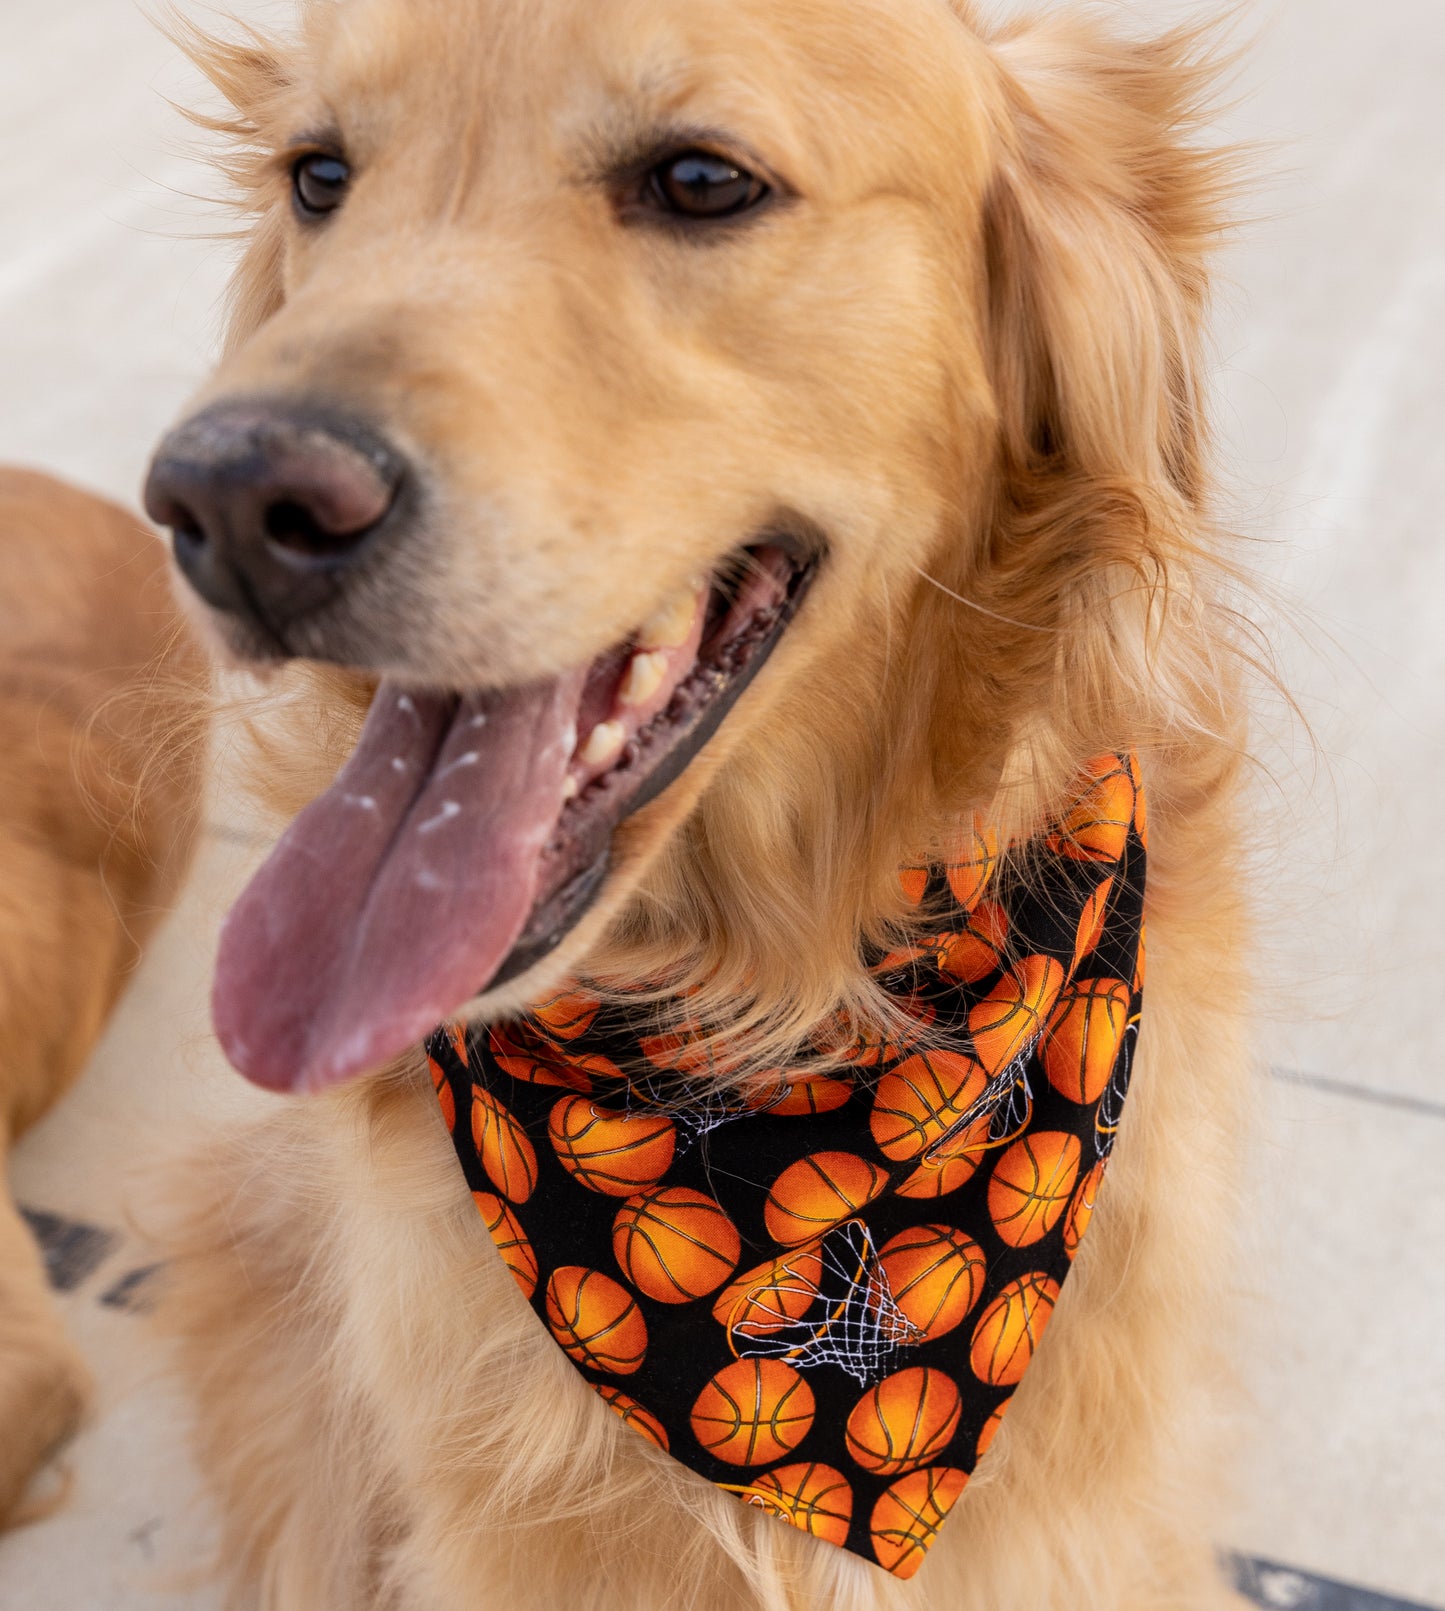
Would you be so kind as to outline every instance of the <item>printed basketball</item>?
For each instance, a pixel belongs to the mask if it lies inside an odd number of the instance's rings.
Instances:
[[[560,994],[533,1008],[530,1014],[547,1034],[559,1040],[567,1041],[578,1038],[590,1028],[596,1017],[601,1005],[599,997],[586,991],[574,990]]]
[[[1005,1412],[1011,1400],[1006,1400],[1003,1404],[999,1405],[988,1418],[980,1432],[976,1448],[976,1461],[981,1460],[988,1450],[1002,1424]]]
[[[976,1055],[991,1076],[998,1074],[1024,1052],[1039,1036],[1064,984],[1064,969],[1054,958],[1036,955],[1027,957],[968,1013],[968,1025]]]
[[[1074,956],[1071,972],[1076,971],[1084,959],[1095,950],[1103,936],[1109,901],[1115,881],[1112,875],[1103,880],[1085,902],[1077,927]]]
[[[740,1491],[746,1502],[782,1519],[801,1530],[840,1547],[846,1543],[853,1509],[853,1494],[847,1479],[831,1466],[815,1463],[801,1463],[778,1467],[755,1478],[751,1484]]]
[[[584,1186],[601,1194],[624,1197],[658,1183],[671,1165],[675,1148],[675,1130],[671,1120],[660,1114],[631,1114],[602,1107],[579,1095],[563,1098],[553,1107],[549,1120],[549,1136],[561,1164]]]
[[[888,1025],[860,1022],[841,1012],[835,1015],[825,1029],[815,1037],[815,1043],[825,1056],[836,1058],[854,1067],[875,1068],[903,1057],[918,1044],[937,1015],[932,1005],[915,997],[901,999],[907,1022]],[[830,1071],[830,1078],[851,1078],[846,1072]],[[931,948],[924,953],[932,960],[934,953]]]
[[[776,1359],[741,1359],[721,1369],[704,1387],[691,1410],[691,1427],[698,1442],[716,1458],[728,1464],[741,1466],[771,1464],[792,1452],[812,1428],[815,1404],[812,1389],[796,1369]]]
[[[585,1094],[592,1090],[592,1074],[616,1078],[619,1072],[605,1058],[568,1054],[517,1025],[493,1028],[488,1037],[489,1050],[500,1070],[511,1078],[531,1084],[557,1087]]]
[[[941,971],[964,983],[978,983],[997,971],[1003,964],[1009,936],[1009,921],[1004,908],[994,901],[982,901],[970,916],[963,930],[949,938],[938,961]]]
[[[733,1274],[741,1249],[740,1237],[730,1218],[712,1198],[690,1188],[665,1186],[631,1197],[618,1212],[613,1223],[612,1244],[619,1266],[632,1284],[646,1296],[663,1303],[684,1303],[706,1296]]]
[[[430,1074],[444,1120],[449,1133],[455,1131],[456,1111],[455,1097],[445,1071],[437,1061],[429,1057],[428,1062]]]
[[[1123,856],[1135,811],[1135,782],[1126,763],[1116,756],[1100,756],[1089,763],[1079,781],[1082,791],[1073,806],[1061,817],[1059,829],[1048,836],[1047,845],[1056,854],[1077,861],[1117,861]]]
[[[997,869],[1000,845],[996,830],[984,823],[981,817],[975,815],[972,827],[956,859],[948,863],[945,870],[949,887],[956,901],[966,909],[972,909],[984,892]]]
[[[935,1467],[911,1474],[892,1484],[876,1502],[870,1520],[872,1546],[878,1563],[899,1579],[908,1580],[918,1571],[946,1516],[964,1491],[969,1476],[962,1470],[950,1467]]]
[[[760,1087],[757,1096],[749,1100],[748,1107],[777,1116],[803,1116],[833,1111],[845,1105],[853,1095],[853,1081],[846,1073],[833,1072],[828,1074],[807,1074],[794,1078],[785,1079],[778,1085]]]
[[[895,1195],[908,1198],[943,1197],[957,1190],[972,1178],[987,1147],[987,1120],[969,1131],[977,1145],[934,1161],[925,1159],[895,1190]]]
[[[871,1134],[882,1152],[892,1160],[913,1160],[944,1137],[986,1090],[987,1074],[978,1062],[963,1054],[947,1051],[929,1051],[913,1055],[878,1079],[870,1124]]]
[[[905,866],[899,870],[899,885],[904,899],[909,906],[915,908],[921,903],[926,892],[930,874],[928,866]]]
[[[535,1291],[539,1272],[537,1259],[520,1223],[505,1203],[491,1193],[473,1192],[475,1205],[506,1266],[513,1276],[525,1297],[530,1301]]]
[[[473,1085],[471,1123],[474,1146],[489,1180],[502,1195],[514,1203],[526,1203],[537,1183],[537,1157],[531,1142],[520,1123],[505,1105],[481,1087]]]
[[[987,1198],[990,1215],[1000,1238],[1013,1248],[1035,1244],[1052,1230],[1066,1209],[1078,1175],[1082,1149],[1076,1136],[1063,1132],[1030,1132],[1010,1146],[1000,1157],[989,1184]]]
[[[1065,1219],[1063,1238],[1066,1252],[1072,1261],[1089,1226],[1106,1166],[1101,1160],[1084,1176],[1070,1205]]]
[[[1134,828],[1142,846],[1147,853],[1148,845],[1147,797],[1143,787],[1142,774],[1137,754],[1131,751],[1127,757],[1130,776],[1135,792]]]
[[[848,1418],[845,1438],[850,1455],[864,1469],[885,1476],[896,1476],[938,1459],[953,1437],[960,1419],[961,1397],[953,1380],[940,1370],[913,1366],[888,1377],[861,1397]]]
[[[580,1266],[563,1266],[554,1271],[546,1288],[545,1307],[547,1321],[559,1345],[579,1364],[613,1374],[629,1375],[642,1365],[648,1342],[646,1324],[635,1299],[618,1283],[601,1272]]]
[[[858,1211],[882,1192],[889,1179],[885,1170],[849,1152],[820,1152],[796,1161],[781,1172],[769,1192],[764,1211],[765,1226],[774,1241],[784,1246],[797,1246]]]
[[[979,1379],[993,1386],[1014,1386],[1021,1380],[1047,1327],[1059,1294],[1059,1285],[1041,1272],[1032,1272],[1006,1285],[985,1309],[975,1329],[971,1346],[971,1366]]]
[[[799,1248],[787,1255],[752,1268],[729,1283],[714,1301],[712,1316],[729,1331],[730,1338],[755,1338],[771,1335],[803,1317],[819,1296],[823,1260],[817,1245]]]
[[[1128,1018],[1131,990],[1123,981],[1107,978],[1092,978],[1078,981],[1063,992],[1047,1026],[1043,1052],[1044,1065],[1050,1084],[1061,1094],[1077,1104],[1097,1103],[1111,1077]]]
[[[629,1428],[643,1436],[666,1453],[670,1447],[667,1432],[662,1422],[635,1399],[614,1386],[592,1383],[594,1389],[606,1404]]]
[[[885,1243],[878,1253],[879,1265],[894,1300],[909,1322],[923,1334],[919,1341],[930,1341],[957,1328],[982,1295],[986,1269],[985,1257],[976,1243],[960,1230],[944,1225],[922,1225],[902,1231]]]

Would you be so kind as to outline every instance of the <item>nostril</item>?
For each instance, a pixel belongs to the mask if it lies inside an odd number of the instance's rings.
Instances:
[[[295,499],[283,499],[269,504],[264,511],[263,524],[267,538],[272,544],[292,552],[310,556],[321,556],[343,552],[351,549],[362,534],[330,531],[323,526],[313,511]]]

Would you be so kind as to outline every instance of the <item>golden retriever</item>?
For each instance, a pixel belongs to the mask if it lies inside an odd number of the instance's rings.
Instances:
[[[188,863],[201,787],[204,661],[170,593],[166,550],[140,521],[115,506],[37,473],[0,470],[0,749],[4,758],[0,829],[0,1146],[3,1151],[58,1100],[79,1075],[149,933],[166,910]],[[89,1398],[89,1375],[50,1298],[38,1250],[7,1193],[0,1202],[0,1523],[12,1515],[38,1462],[73,1430]]]
[[[248,222],[225,361],[158,455],[148,494],[217,641],[233,658],[286,670],[290,738],[271,731],[272,797],[293,812],[329,781],[381,689],[345,776],[306,812],[228,926],[214,1003],[223,1045],[246,1074],[293,1096],[254,1130],[221,1138],[184,1180],[168,1320],[197,1401],[199,1451],[222,1508],[221,1557],[237,1603],[287,1611],[706,1608],[1183,1608],[1231,1604],[1211,1549],[1236,1131],[1248,1088],[1243,685],[1229,551],[1213,520],[1200,334],[1232,165],[1200,138],[1212,71],[1201,35],[1121,39],[1091,14],[1056,14],[988,30],[961,0],[352,0],[304,5],[295,38],[189,41],[233,111],[214,119]],[[1006,838],[1036,831],[1091,756],[1135,750],[1151,790],[1149,1003],[1133,1094],[1097,1217],[1034,1369],[923,1570],[909,1583],[735,1502],[607,1414],[525,1305],[470,1202],[415,1043],[442,1017],[512,1017],[570,976],[667,983],[729,1054],[726,1081],[800,1057],[821,1024],[887,1016],[864,953],[908,926],[897,875],[982,811]],[[696,698],[676,699],[644,744],[619,678],[649,721],[738,598],[765,623]],[[428,861],[396,825],[421,800],[446,844]]]

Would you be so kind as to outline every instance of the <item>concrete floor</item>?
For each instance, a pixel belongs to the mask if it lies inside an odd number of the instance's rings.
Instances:
[[[1219,421],[1237,520],[1290,609],[1269,634],[1319,747],[1273,710],[1265,722],[1280,853],[1261,878],[1270,910],[1271,1060],[1280,1072],[1248,1119],[1257,1150],[1250,1255],[1240,1276],[1253,1320],[1240,1356],[1255,1412],[1240,1447],[1241,1504],[1225,1543],[1314,1575],[1445,1608],[1445,1029],[1441,1025],[1445,867],[1437,816],[1445,791],[1445,544],[1435,503],[1445,384],[1445,15],[1428,0],[1279,0],[1247,9],[1246,26],[1259,34],[1227,132],[1266,144],[1252,221],[1228,255],[1218,326]],[[161,97],[191,93],[190,78],[128,0],[6,0],[0,71],[0,457],[45,465],[133,501],[148,448],[206,367],[228,251],[192,237],[207,215],[189,195],[209,182],[178,151],[186,136]],[[254,854],[232,802],[219,792],[199,874],[126,1001],[79,1092],[22,1147],[15,1171],[22,1200],[44,1213],[68,1312],[102,1379],[102,1413],[73,1454],[73,1500],[53,1521],[0,1541],[0,1611],[141,1611],[213,1605],[209,1592],[176,1576],[201,1559],[208,1525],[179,1446],[177,1413],[141,1340],[144,1250],[121,1228],[128,1187],[196,1109],[258,1102],[225,1072],[206,1034],[205,983],[216,923]],[[1304,1608],[1384,1606],[1284,1571],[1259,1570],[1251,1581],[1260,1603]],[[1178,6],[1133,8],[1146,21]]]

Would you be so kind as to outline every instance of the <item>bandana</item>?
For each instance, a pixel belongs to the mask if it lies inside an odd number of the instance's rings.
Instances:
[[[709,1051],[685,1020],[660,1027],[658,1005],[571,988],[516,1022],[474,1031],[445,1028],[427,1046],[438,1098],[475,1203],[504,1261],[551,1336],[604,1401],[634,1431],[740,1499],[904,1578],[913,1576],[988,1445],[1042,1338],[1095,1205],[1129,1081],[1141,1005],[1146,821],[1136,759],[1107,755],[1089,765],[1070,808],[1042,834],[1001,854],[997,834],[975,821],[960,860],[901,871],[920,940],[869,963],[911,1025],[903,1035],[858,1034],[823,1058],[741,1092],[703,1083]]]

